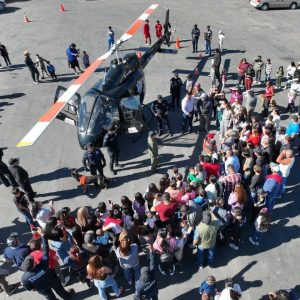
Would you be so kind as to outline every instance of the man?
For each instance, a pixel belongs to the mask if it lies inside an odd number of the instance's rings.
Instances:
[[[21,269],[25,272],[22,276],[21,281],[23,286],[26,290],[31,291],[35,290],[40,294],[44,296],[43,299],[57,299],[53,291],[55,291],[61,298],[66,300],[71,299],[74,293],[73,289],[66,291],[63,287],[59,278],[54,271],[54,270],[49,268],[49,249],[48,240],[42,235],[43,255],[41,261],[37,265],[32,256],[27,256],[22,264]]]
[[[193,53],[197,53],[198,51],[198,42],[200,35],[200,31],[198,27],[197,28],[197,24],[195,24],[191,32],[192,38]]]
[[[219,48],[216,48],[215,50],[215,54],[213,58],[214,64],[213,62],[214,70],[215,77],[218,81],[218,84],[222,83],[221,82],[220,73],[221,57],[221,53]]]
[[[208,56],[211,56],[211,46],[212,36],[212,32],[209,25],[208,24],[207,28],[204,33],[205,49],[206,49],[205,54],[208,54]]]
[[[148,141],[147,139],[149,153],[150,157],[151,165],[151,170],[154,174],[155,173],[157,172],[158,158],[158,145],[155,136],[155,132],[151,131],[150,131],[148,135]]]
[[[155,211],[158,213],[160,221],[165,225],[167,223],[171,222],[174,217],[175,213],[176,209],[177,211],[177,206],[176,202],[172,201],[169,193],[166,192],[162,194],[162,198],[163,202],[154,207],[154,211]]]
[[[150,32],[149,21],[150,20],[146,19],[144,25],[144,32],[145,44],[147,45],[151,45],[151,37]]]
[[[71,67],[74,71],[76,75],[80,75],[79,74],[76,69],[77,68],[82,74],[83,72],[79,65],[78,59],[79,55],[79,50],[76,49],[76,44],[73,43],[67,48],[66,53],[68,59],[69,67]]]
[[[30,250],[29,246],[25,244],[21,244],[20,242],[18,233],[14,232],[12,233],[11,233],[7,239],[7,247],[4,249],[3,258],[5,262],[13,262],[15,266],[16,266],[19,270],[26,256],[30,254]]]
[[[180,106],[180,95],[181,87],[183,84],[181,79],[179,78],[178,73],[174,72],[174,76],[171,78],[170,83],[170,93],[172,97],[172,108],[174,111],[175,107],[175,102],[179,108]]]
[[[203,217],[202,212],[203,214],[201,206],[196,203],[192,200],[189,200],[186,204],[182,204],[180,207],[180,214],[182,219],[186,220],[189,227],[188,232],[191,232],[195,230],[196,226],[198,226],[202,220]]]
[[[211,100],[207,95],[206,93],[202,93],[200,97],[201,104],[200,105],[200,113],[201,111],[200,118],[200,130],[198,131],[202,131],[204,130],[207,134],[209,131],[209,127],[210,125],[213,108],[213,106]]]
[[[219,178],[219,182],[223,184],[224,186],[224,200],[227,201],[230,193],[235,190],[235,185],[240,183],[242,178],[240,173],[235,173],[234,167],[232,164],[228,164],[226,172],[228,175]]]
[[[196,83],[194,87],[195,90],[194,95],[194,109],[195,123],[198,120],[200,120],[201,114],[201,109],[200,109],[202,102],[201,97],[203,93],[206,94],[204,90],[202,88],[200,83]]]
[[[9,161],[9,165],[10,165],[9,169],[19,187],[23,189],[25,193],[27,198],[31,203],[34,201],[34,197],[36,193],[33,190],[30,183],[29,176],[28,172],[18,164],[20,163],[20,158],[10,158]]]
[[[31,59],[29,51],[25,51],[24,53],[25,59],[24,61],[30,72],[33,80],[35,84],[38,84],[39,82],[39,75],[40,75],[37,68],[36,67],[35,63]]]
[[[235,174],[236,173],[238,173],[240,169],[240,165],[239,158],[235,155],[234,155],[232,150],[230,149],[226,151],[225,162],[225,172],[228,176],[227,169],[229,165],[233,165]]]
[[[194,101],[194,97],[189,93],[187,93],[181,104],[183,116],[182,125],[182,134],[184,134],[187,126],[189,131],[191,134],[192,132],[192,125],[193,115]]]
[[[118,137],[116,131],[116,127],[112,126],[114,127],[109,128],[107,133],[104,138],[103,145],[103,146],[107,147],[107,151],[110,159],[109,167],[110,165],[110,170],[115,176],[117,173],[117,171],[113,169],[115,163],[116,168],[117,167],[123,167],[123,165],[119,164],[119,154],[120,152],[118,142]]]
[[[254,84],[256,83],[261,84],[261,73],[264,66],[264,61],[263,63],[262,58],[259,54],[256,59],[255,57],[253,64],[252,63],[253,67],[253,68],[255,72],[255,79]]]
[[[292,141],[294,140],[299,132],[299,128],[298,117],[297,115],[291,115],[290,117],[290,121],[289,126],[288,124],[285,134],[291,136]]]
[[[46,67],[45,63],[49,64],[49,61],[45,59],[38,54],[36,54],[36,66],[39,67],[42,73],[42,77],[40,78],[44,79],[45,78],[44,73],[48,76],[50,76],[47,71],[46,68]]]
[[[162,36],[162,29],[163,29],[162,25],[161,25],[159,20],[156,21],[155,29],[156,33],[156,36],[159,40]]]
[[[82,160],[83,165],[86,171],[90,171],[91,176],[92,175],[97,175],[97,172],[103,177],[105,178],[103,171],[103,169],[106,165],[106,161],[103,154],[100,149],[96,148],[91,144],[93,143],[88,143],[87,146],[87,151],[85,151]],[[95,187],[99,187],[99,186],[96,180],[94,183]]]
[[[9,55],[7,49],[4,45],[0,43],[0,54],[3,58],[7,66],[11,66],[11,61],[10,63]]]
[[[141,268],[141,274],[140,278],[136,283],[135,285],[136,291],[135,290],[134,300],[158,300],[158,286],[157,281],[155,277],[155,254],[153,250],[153,247],[150,243],[148,247],[149,249],[149,267],[145,266]]]
[[[0,158],[0,182],[4,184],[7,187],[11,186],[13,187],[17,187],[17,184],[7,165],[2,161],[2,155]]]
[[[155,116],[157,121],[159,134],[157,135],[161,136],[163,133],[163,122],[167,127],[168,131],[172,137],[172,134],[170,128],[169,120],[168,119],[169,105],[167,101],[163,99],[162,95],[158,95],[156,100],[152,103],[151,110],[152,112]]]
[[[213,212],[207,211],[203,211],[203,218],[200,224],[196,228],[194,235],[194,239],[193,244],[194,246],[198,246],[197,251],[198,262],[201,270],[203,267],[204,260],[204,256],[208,251],[208,264],[210,268],[213,268],[215,255],[215,247],[218,229],[219,229],[219,224],[217,218]]]
[[[225,37],[225,35],[222,30],[220,30],[218,36],[218,42],[220,51],[222,54],[223,46],[223,41]]]
[[[110,50],[114,43],[114,31],[113,31],[111,26],[108,26],[107,33],[108,50],[108,51]]]
[[[245,105],[247,112],[247,120],[250,124],[251,121],[251,118],[256,107],[257,103],[257,98],[254,94],[254,90],[252,89],[250,89],[244,92],[243,93],[243,97]]]

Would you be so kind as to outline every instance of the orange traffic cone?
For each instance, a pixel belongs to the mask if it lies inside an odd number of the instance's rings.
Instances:
[[[178,36],[177,35],[176,42],[176,49],[180,49],[180,41]]]
[[[194,75],[197,76],[199,76],[199,71],[197,66],[194,71]]]
[[[140,60],[141,59],[142,55],[141,51],[139,51],[137,52],[137,56]]]
[[[24,12],[24,23],[29,23],[30,21],[26,14]]]
[[[65,12],[65,9],[63,4],[61,2],[60,7],[60,12]]]

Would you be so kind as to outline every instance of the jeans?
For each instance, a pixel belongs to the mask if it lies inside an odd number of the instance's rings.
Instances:
[[[261,82],[261,70],[257,70],[255,76],[255,81],[257,82]]]
[[[256,230],[256,228],[254,228],[250,236],[251,236],[254,241],[259,243],[262,239],[262,235],[263,233]]]
[[[266,205],[270,214],[271,214],[275,205],[275,199],[276,201],[275,195],[268,195],[266,199]]]
[[[271,81],[271,74],[265,74],[265,81]]]
[[[282,177],[282,183],[280,189],[280,193],[278,194],[283,195],[285,193],[285,189],[287,181],[287,177]]]
[[[193,52],[197,52],[198,50],[198,41],[199,37],[195,37],[192,39],[193,51]]]
[[[109,166],[111,171],[113,171],[113,168],[114,164],[117,165],[119,164],[119,149],[115,149],[114,151],[108,151],[108,154],[110,159]]]
[[[210,124],[211,116],[210,114],[201,114],[200,117],[200,130],[205,131],[208,133],[209,132],[209,128]]]
[[[185,132],[187,125],[188,127],[188,129],[191,133],[192,129],[192,124],[193,116],[192,112],[190,115],[185,115],[187,114],[183,113],[182,128],[182,132]]]
[[[133,277],[132,275],[134,275],[135,282],[137,282],[139,280],[140,276],[140,266],[138,265],[132,268],[126,269],[123,268],[123,273],[125,278],[129,284],[131,284]]]
[[[209,40],[205,40],[205,49],[207,50],[204,52],[210,56],[211,56],[211,41]]]
[[[32,216],[29,211],[27,211],[19,210],[19,211],[24,217],[26,222],[30,227],[30,225],[34,225],[33,217]]]
[[[104,300],[108,299],[106,294],[105,291],[106,288],[111,287],[116,295],[118,297],[120,293],[119,290],[118,286],[114,278],[108,275],[105,280],[94,280],[94,284],[97,288],[99,293],[100,299]]]
[[[107,39],[108,43],[108,50],[110,50],[114,43],[114,39],[109,38]]]
[[[205,255],[207,251],[208,254],[208,264],[209,266],[213,266],[214,262],[215,252],[215,247],[214,247],[207,249],[203,249],[199,246],[197,249],[197,256],[198,262],[200,266],[203,266],[204,259],[204,255]]]
[[[238,85],[240,85],[242,83],[245,88],[245,75],[240,73],[238,75]]]

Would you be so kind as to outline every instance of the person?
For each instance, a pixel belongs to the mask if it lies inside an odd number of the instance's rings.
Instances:
[[[0,183],[2,183],[7,187],[11,186],[13,187],[17,187],[18,185],[14,177],[11,173],[8,167],[2,160],[2,155],[0,158]]]
[[[52,79],[57,80],[57,77],[55,73],[55,69],[54,65],[49,62],[51,61],[47,61],[47,70]]]
[[[120,265],[123,271],[124,276],[129,286],[131,286],[133,282],[133,277],[136,284],[140,277],[140,267],[139,262],[138,245],[133,242],[132,236],[129,231],[125,230],[120,233],[119,237],[119,241],[120,245],[115,251],[117,257]]]
[[[269,59],[267,59],[265,66],[265,81],[268,82],[266,81],[271,81],[271,77],[272,67],[271,60]]]
[[[215,298],[215,300],[237,300],[241,298],[242,294],[241,288],[239,284],[235,283],[232,278],[229,277],[225,279],[225,287],[221,292],[219,296],[218,294]]]
[[[298,300],[299,298],[297,294],[296,294],[294,290],[285,290],[281,289],[277,291],[272,291],[268,293],[269,300]]]
[[[214,265],[215,253],[215,249],[217,234],[219,228],[219,224],[217,218],[212,211],[203,211],[203,218],[200,224],[196,228],[193,239],[193,245],[197,247],[197,256],[200,269],[204,268],[203,267],[204,261],[204,256],[207,251],[208,254],[208,264],[211,269]]]
[[[37,67],[39,67],[42,73],[42,75],[41,79],[45,79],[44,73],[45,74],[48,76],[49,76],[49,75],[46,68],[45,63],[49,63],[49,61],[45,59],[38,54],[36,54],[36,58],[35,62]]]
[[[151,45],[151,37],[150,32],[149,21],[150,20],[146,19],[144,25],[144,32],[145,44],[147,45]]]
[[[162,29],[163,29],[162,25],[161,25],[159,20],[156,21],[155,29],[156,33],[156,36],[159,40],[162,36]]]
[[[87,149],[84,153],[82,160],[83,166],[86,171],[90,171],[91,176],[92,175],[97,175],[97,171],[102,177],[105,177],[103,171],[103,169],[106,165],[106,161],[102,152],[99,148],[95,148],[92,144],[93,143],[88,143],[87,145]],[[96,180],[93,184],[97,187],[99,187],[99,185]]]
[[[222,72],[221,73],[221,84],[222,82],[221,92],[224,92],[227,79],[227,69],[223,68]]]
[[[208,54],[208,56],[211,56],[211,46],[212,36],[212,32],[209,25],[208,25],[206,30],[204,32],[205,50],[206,48],[205,53],[206,54]]]
[[[185,88],[186,92],[191,93],[192,93],[193,85],[192,75],[190,74],[185,78],[187,78],[186,81]]]
[[[165,224],[172,221],[172,218],[174,218],[174,214],[177,209],[177,205],[176,202],[172,201],[169,193],[166,192],[162,194],[162,202],[161,203],[155,206],[153,210],[158,214],[160,221],[164,224]]]
[[[257,83],[257,84],[261,84],[261,73],[264,66],[264,61],[263,63],[262,58],[259,54],[257,57],[258,58],[255,58],[252,64],[255,72],[255,79],[254,84]]]
[[[136,282],[134,298],[134,300],[158,300],[158,285],[155,274],[155,265],[156,267],[155,258],[155,254],[153,250],[153,246],[150,244],[148,245],[149,255],[149,266],[143,266],[141,269],[141,275],[140,279]]]
[[[32,60],[30,56],[29,50],[24,52],[25,59],[25,63],[29,70],[31,74],[32,79],[35,84],[39,83],[39,78],[40,74],[35,64]]]
[[[251,118],[255,110],[257,103],[257,98],[254,93],[254,90],[252,89],[250,89],[243,92],[244,106],[246,107],[247,113],[247,122],[251,123]]]
[[[193,115],[194,101],[194,97],[189,93],[187,93],[181,104],[183,116],[182,123],[182,134],[184,134],[187,126],[189,131],[191,134],[192,132],[192,125]]]
[[[207,134],[209,131],[210,123],[213,110],[213,106],[210,98],[204,93],[202,93],[200,97],[201,102],[200,109],[201,114],[200,115],[200,127],[199,131],[203,131],[204,130]]]
[[[175,75],[171,78],[170,83],[170,93],[172,97],[172,108],[174,111],[175,107],[175,105],[176,103],[179,108],[180,106],[180,96],[181,86],[183,85],[182,81],[178,75],[177,71],[172,74]]]
[[[299,128],[298,117],[297,115],[291,115],[290,117],[290,121],[287,127],[285,134],[291,136],[292,140],[294,140],[299,132]]]
[[[223,49],[223,43],[225,36],[225,35],[222,30],[219,30],[218,39],[219,48],[221,53],[222,53]]]
[[[16,267],[16,268],[20,269],[21,266],[24,260],[30,252],[30,250],[29,246],[20,242],[18,233],[14,232],[12,232],[8,237],[6,241],[7,245],[7,246],[4,250],[3,254],[3,258],[4,262],[13,262]]]
[[[79,54],[79,50],[76,49],[76,44],[72,43],[66,50],[66,54],[68,59],[69,66],[73,69],[76,75],[78,75],[77,68],[82,74],[83,72],[80,67],[78,60]]]
[[[163,133],[163,122],[167,127],[168,131],[172,137],[172,133],[170,127],[168,116],[169,109],[169,105],[167,101],[163,99],[162,95],[158,95],[156,100],[152,103],[151,108],[152,113],[155,115],[157,121],[158,127],[158,136],[161,136]]]
[[[228,131],[232,125],[233,121],[233,112],[229,103],[226,103],[223,112],[222,119],[220,123],[220,137],[222,140],[225,136],[226,138],[226,133],[229,134]]]
[[[114,41],[114,31],[113,31],[111,26],[108,26],[107,33],[107,34],[108,49],[109,51],[115,42]]]
[[[229,165],[233,165],[235,174],[236,173],[238,173],[240,169],[240,162],[238,156],[233,153],[233,150],[229,149],[227,151],[226,149],[225,162],[225,174],[228,175],[228,171],[227,170]]]
[[[275,94],[274,88],[271,82],[267,80],[266,85],[265,93],[260,95],[263,100],[263,112],[262,112],[265,117],[269,116],[268,115],[269,106],[272,99]]]
[[[17,158],[10,158],[9,161],[9,165],[10,165],[9,169],[19,187],[23,189],[25,193],[27,198],[30,202],[34,202],[34,197],[36,193],[33,190],[30,183],[29,176],[28,172],[22,167],[19,164],[21,159]]]
[[[151,131],[150,131],[148,135],[148,139],[147,140],[149,153],[150,157],[151,165],[151,170],[153,173],[157,172],[158,158],[159,160],[158,153],[158,146],[157,141],[155,137],[155,132]]]
[[[293,113],[295,108],[295,103],[297,95],[297,92],[293,90],[290,90],[289,94],[288,92],[288,106],[287,104],[286,112],[290,112]]]
[[[276,87],[277,89],[281,89],[282,80],[284,75],[284,71],[283,66],[280,66],[277,71],[276,74]]]
[[[291,61],[290,65],[287,68],[286,83],[284,89],[287,89],[290,82],[293,78],[296,70],[296,66],[294,61]]]
[[[198,42],[200,35],[200,31],[197,25],[198,24],[195,24],[191,32],[192,37],[192,41],[193,53],[197,53],[198,51]]]
[[[3,58],[6,64],[6,66],[11,66],[11,62],[9,56],[6,46],[0,43],[0,54]]]
[[[200,285],[199,290],[199,294],[201,295],[204,293],[206,293],[208,297],[208,299],[212,299],[215,297],[217,290],[216,282],[216,278],[213,276],[208,276]]]
[[[49,268],[49,247],[47,238],[42,235],[43,255],[41,260],[39,264],[36,264],[33,257],[29,255],[26,257],[21,266],[21,268],[24,272],[21,279],[22,284],[25,289],[29,291],[35,290],[40,294],[46,299],[57,299],[53,291],[59,295],[62,298],[67,300],[72,298],[72,295],[76,292],[72,289],[68,291],[65,290],[59,278],[54,271],[54,270]]]
[[[114,175],[118,174],[116,170],[114,170],[114,165],[117,167],[123,167],[123,165],[119,164],[119,154],[120,152],[119,147],[117,134],[116,132],[117,128],[113,126],[109,128],[107,133],[104,138],[103,143],[103,147],[104,145],[107,149],[107,150],[110,160],[109,164],[110,170]]]
[[[230,194],[228,200],[228,204],[232,209],[239,208],[240,208],[242,211],[247,201],[247,194],[245,190],[241,184],[239,183],[237,184],[236,184],[234,189]]]
[[[105,289],[111,286],[117,298],[120,297],[123,292],[124,289],[121,287],[119,288],[116,281],[115,280],[112,275],[113,272],[112,269],[107,266],[105,266],[101,256],[97,255],[93,256],[89,259],[87,267],[86,266],[88,276],[93,280],[95,286],[97,287],[100,299],[104,300],[108,299],[108,298],[105,292]]]
[[[253,80],[254,75],[255,77],[255,72],[252,65],[250,63],[245,73],[245,86],[246,90],[250,90],[252,86]]]
[[[215,50],[215,54],[213,58],[214,62],[213,64],[214,68],[214,75],[217,80],[218,80],[218,84],[222,83],[221,82],[220,73],[221,57],[221,53],[219,48],[216,48]]]
[[[82,58],[83,64],[86,70],[90,65],[89,56],[86,51],[83,51],[83,55]]]
[[[250,64],[247,62],[246,58],[242,58],[239,64],[237,69],[238,71],[238,85],[239,87],[242,82],[244,87],[245,87],[245,74]]]
[[[34,220],[35,219],[38,223],[39,227],[44,228],[45,228],[47,220],[52,216],[56,215],[55,214],[54,204],[52,200],[50,201],[49,202],[49,208],[47,208],[43,207],[43,203],[39,201],[35,201],[32,205],[31,213]]]

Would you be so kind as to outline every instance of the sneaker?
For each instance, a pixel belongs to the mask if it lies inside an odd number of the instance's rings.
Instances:
[[[62,283],[63,287],[64,287],[68,284],[70,280],[70,276],[66,276],[65,279],[66,280]]]
[[[165,276],[166,274],[161,268],[159,264],[158,267],[158,268],[161,273],[161,274]]]
[[[34,84],[39,84],[39,82],[38,81],[34,81]]]
[[[251,243],[256,246],[256,243],[250,235],[249,239],[250,243]]]
[[[234,250],[237,251],[239,250],[239,247],[234,245],[233,243],[229,243],[229,247]]]
[[[170,275],[173,276],[175,272],[176,267],[175,266],[173,263],[172,269],[170,271]]]

